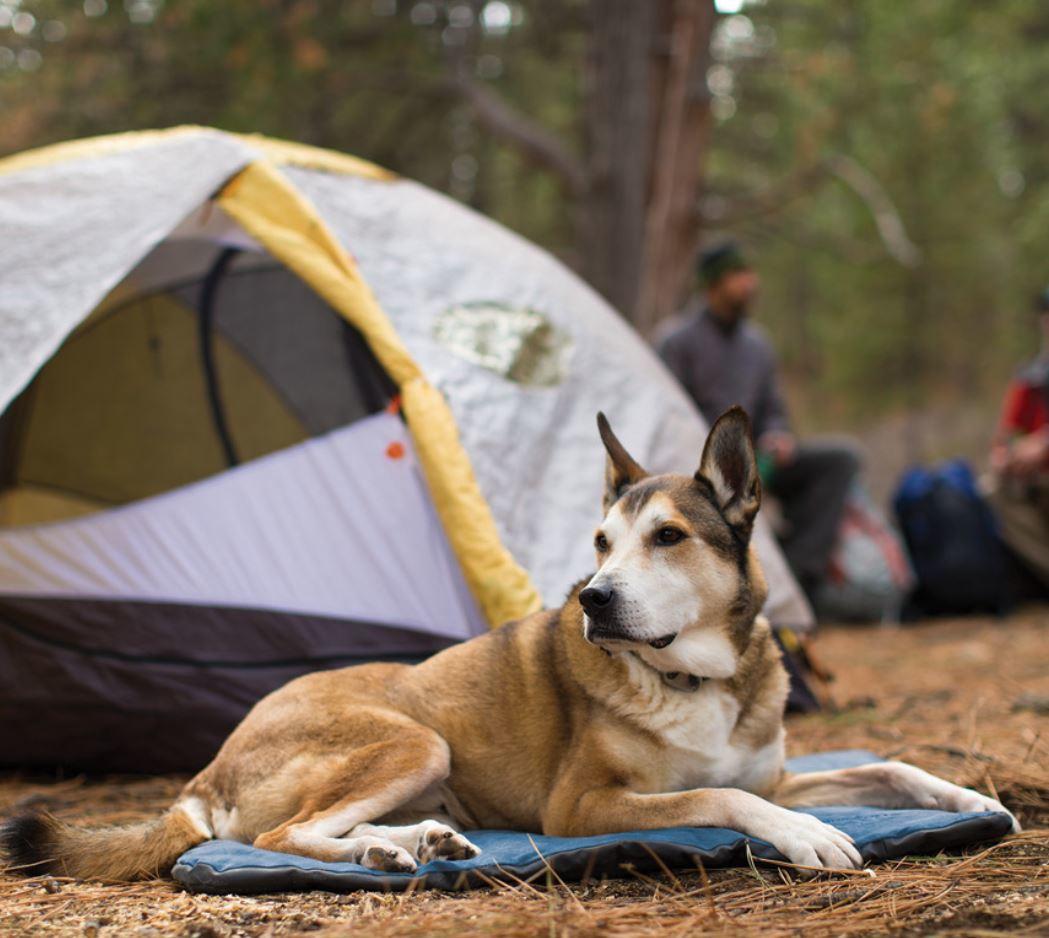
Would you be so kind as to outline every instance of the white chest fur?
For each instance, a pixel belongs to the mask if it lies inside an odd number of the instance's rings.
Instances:
[[[752,791],[765,789],[775,783],[784,762],[784,733],[781,729],[772,742],[759,747],[751,746],[737,728],[740,709],[739,701],[717,681],[708,681],[694,693],[668,688],[657,673],[639,662],[631,664],[631,682],[637,692],[629,702],[623,700],[614,708],[662,741],[661,765],[653,766],[659,790],[668,791],[713,787],[736,787]]]

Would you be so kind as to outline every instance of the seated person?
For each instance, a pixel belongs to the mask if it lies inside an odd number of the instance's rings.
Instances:
[[[1000,423],[991,451],[991,463],[995,486],[990,499],[999,519],[1003,538],[1026,568],[1036,576],[1045,590],[1049,592],[1049,288],[1038,299],[1036,304],[1042,343],[1041,353],[1020,371],[1008,389]]]
[[[826,573],[849,488],[860,464],[852,445],[827,441],[799,443],[791,432],[784,399],[779,386],[775,353],[766,335],[747,318],[758,288],[758,278],[734,243],[724,243],[702,253],[697,269],[704,292],[700,301],[665,326],[657,340],[657,351],[711,424],[729,406],[740,403],[750,415],[765,489],[779,500],[786,526],[780,537],[784,553],[798,581],[810,598]]]

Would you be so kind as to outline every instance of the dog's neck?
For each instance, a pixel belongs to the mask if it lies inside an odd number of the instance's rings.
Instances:
[[[648,663],[641,654],[631,651],[621,653],[630,656],[643,668],[659,676],[663,684],[672,689],[683,692],[693,692],[699,689],[709,678],[703,677],[680,670],[663,671]],[[606,649],[602,649],[609,658],[613,657],[613,653]]]
[[[697,691],[708,678],[681,671],[661,671],[645,661],[643,657],[632,652],[627,653],[633,655],[642,666],[651,670],[658,674],[664,685],[676,691],[688,693]]]
[[[742,651],[733,640],[727,625],[709,624],[697,622],[678,633],[667,646],[659,648],[640,645],[630,650],[646,667],[662,675],[679,675],[663,682],[676,689],[691,689],[694,682],[687,679],[689,675],[706,680],[728,680],[735,674]]]

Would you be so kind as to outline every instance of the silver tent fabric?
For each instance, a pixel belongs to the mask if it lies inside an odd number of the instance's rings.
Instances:
[[[125,150],[0,175],[0,220],[4,237],[5,264],[0,283],[0,408],[1,412],[65,338],[124,276],[160,241],[254,156],[253,151],[238,139],[212,130],[169,136]]]
[[[291,168],[286,173],[316,207],[354,258],[412,355],[450,403],[484,495],[492,509],[504,543],[534,579],[546,604],[558,604],[573,583],[593,569],[591,534],[600,519],[604,456],[594,422],[597,411],[603,409],[623,443],[650,472],[694,472],[708,430],[698,411],[647,344],[596,293],[549,254],[454,201],[409,181],[379,182]],[[564,381],[555,387],[524,386],[450,353],[435,334],[434,323],[451,306],[483,302],[537,310],[572,339],[572,351]],[[775,622],[803,627],[812,625],[812,613],[788,569],[767,525],[759,518],[755,539],[771,589],[766,611]]]
[[[120,598],[128,600],[274,610],[392,625],[452,639],[466,639],[487,628],[464,580],[430,502],[404,423],[392,414],[380,413],[337,431],[269,455],[175,491],[80,519],[0,532],[0,595],[90,599]]]
[[[603,457],[594,424],[596,410],[604,409],[622,440],[651,471],[692,471],[697,464],[706,428],[694,407],[643,341],[599,296],[548,254],[491,221],[446,198],[410,182],[388,182],[288,166],[282,171],[316,208],[358,264],[408,348],[433,383],[447,396],[468,454],[505,544],[534,580],[547,604],[559,603],[571,583],[593,569],[589,535],[598,521]],[[192,130],[148,139],[130,148],[0,175],[0,209],[7,251],[5,274],[0,280],[0,410],[14,397],[82,319],[156,245],[250,160],[263,156],[248,141],[215,131]],[[449,306],[481,302],[535,310],[570,337],[572,347],[562,382],[552,387],[525,387],[451,353],[434,336],[434,322]],[[766,526],[758,521],[757,543],[771,589],[767,611],[778,622],[807,627],[813,619]]]

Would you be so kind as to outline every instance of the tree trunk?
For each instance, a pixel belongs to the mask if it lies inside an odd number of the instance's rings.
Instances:
[[[637,305],[641,277],[648,178],[650,128],[650,62],[658,8],[664,0],[591,0],[585,118],[587,187],[583,198],[580,253],[584,276],[626,317],[632,318]]]
[[[710,0],[671,0],[663,3],[665,55],[657,61],[652,102],[658,105],[658,119],[653,136],[648,203],[645,221],[644,255],[638,302],[632,318],[639,331],[647,335],[660,320],[675,312],[691,285],[694,259],[700,235],[698,203],[711,122],[706,77],[709,60],[709,44],[716,13]]]
[[[709,103],[705,82],[710,36],[715,17],[712,0],[591,0],[586,124],[588,164],[581,231],[584,276],[643,333],[675,309],[686,289],[699,233],[697,202],[709,127]]]

